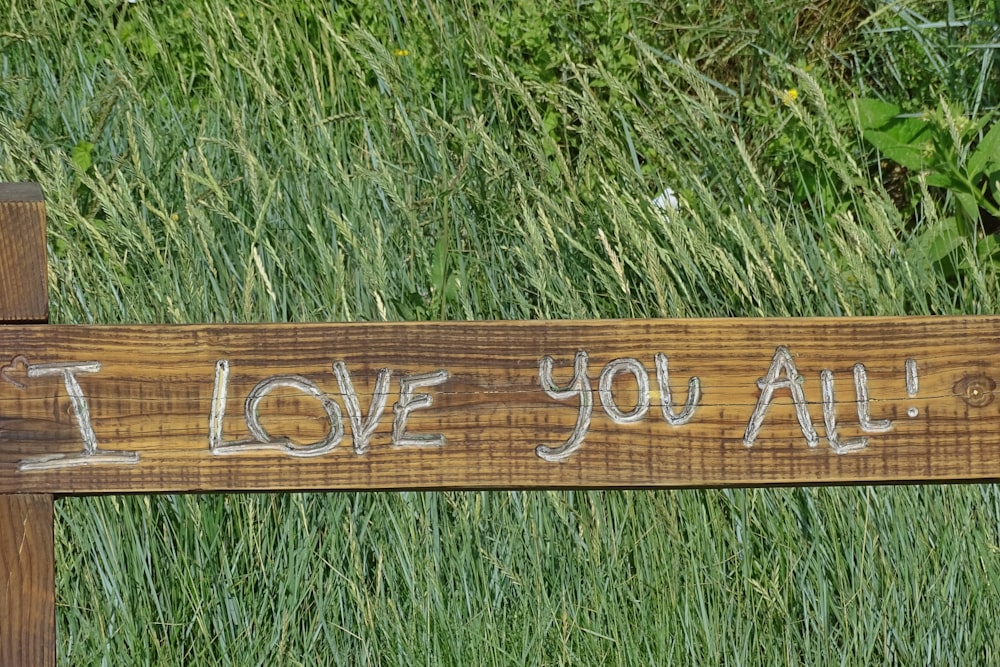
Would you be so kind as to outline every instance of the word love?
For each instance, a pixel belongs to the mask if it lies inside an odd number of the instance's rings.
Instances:
[[[212,454],[226,454],[258,450],[277,450],[294,457],[315,457],[328,453],[339,444],[344,435],[344,426],[339,405],[310,380],[298,375],[272,376],[258,383],[249,393],[245,401],[244,414],[245,422],[252,438],[226,442],[222,433],[228,390],[230,366],[226,359],[217,363],[210,419],[209,446]],[[295,389],[319,401],[329,419],[330,427],[325,437],[314,443],[299,445],[286,438],[272,438],[261,424],[258,412],[259,405],[266,396],[279,387]],[[417,389],[441,385],[449,379],[449,373],[443,369],[435,372],[405,375],[399,378],[399,397],[393,408],[392,445],[396,447],[440,447],[446,443],[442,434],[414,434],[407,431],[407,421],[413,411],[430,407],[433,399],[429,393],[417,393]],[[342,360],[332,364],[352,429],[354,454],[363,455],[368,451],[371,438],[386,408],[391,377],[391,369],[383,368],[378,371],[375,386],[367,412],[363,414],[348,368]]]

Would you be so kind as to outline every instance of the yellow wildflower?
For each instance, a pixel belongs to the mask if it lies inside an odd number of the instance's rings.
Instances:
[[[179,218],[178,214],[175,213],[171,215],[170,218],[172,222],[176,222],[180,219]]]
[[[786,89],[783,94],[781,99],[782,103],[786,106],[791,106],[798,98],[799,94],[797,89],[791,88],[793,89]]]
[[[408,56],[410,52],[409,51],[408,49],[396,49],[393,54],[397,57],[404,57]]]

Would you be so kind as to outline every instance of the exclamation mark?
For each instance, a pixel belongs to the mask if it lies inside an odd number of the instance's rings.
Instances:
[[[908,396],[912,398],[915,397],[918,391],[918,381],[917,364],[915,359],[907,359],[905,363],[906,388]],[[916,418],[919,414],[919,410],[915,407],[910,406],[907,411],[908,418]]]

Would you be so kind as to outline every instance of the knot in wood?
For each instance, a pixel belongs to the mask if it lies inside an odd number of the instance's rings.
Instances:
[[[954,385],[953,390],[956,395],[960,397],[971,407],[985,407],[993,402],[996,383],[992,378],[984,374],[966,375]]]

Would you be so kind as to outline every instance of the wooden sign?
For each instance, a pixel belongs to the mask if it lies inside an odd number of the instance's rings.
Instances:
[[[667,487],[1000,480],[1000,401],[995,401],[1000,367],[1000,317],[914,318],[489,322],[235,326],[224,325],[95,327],[6,324],[0,327],[0,580],[14,583],[0,589],[0,664],[55,665],[53,494],[235,490]],[[0,322],[43,322],[46,318],[44,203],[37,185],[0,185]]]
[[[217,490],[668,487],[977,480],[1000,479],[1000,401],[995,401],[1000,367],[1000,317],[489,322],[224,326],[11,326],[0,328],[0,493],[31,491],[59,494]]]

